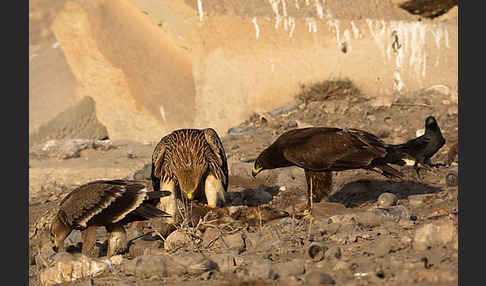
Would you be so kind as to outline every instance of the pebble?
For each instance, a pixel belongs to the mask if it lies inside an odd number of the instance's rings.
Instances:
[[[459,185],[458,184],[458,175],[457,171],[452,170],[447,173],[445,178],[446,182],[446,185],[450,187]]]
[[[317,262],[323,260],[326,255],[326,252],[328,248],[324,243],[320,242],[312,242],[307,249],[307,253],[310,258],[314,261]]]
[[[398,198],[395,194],[387,192],[385,192],[380,195],[377,200],[378,204],[378,206],[383,207],[387,207],[396,205]]]

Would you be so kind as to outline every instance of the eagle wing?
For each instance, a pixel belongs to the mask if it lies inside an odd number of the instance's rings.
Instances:
[[[379,139],[373,136],[359,130],[335,129],[315,129],[314,133],[303,140],[295,141],[285,147],[283,154],[287,160],[302,168],[316,171],[323,170],[339,170],[366,167],[375,157],[381,157],[386,155],[385,147],[381,144]]]
[[[67,196],[62,201],[58,215],[62,222],[76,229],[81,229],[93,224],[98,225],[104,225],[117,222],[123,219],[127,215],[132,212],[137,213],[137,209],[148,199],[154,197],[148,195],[147,186],[142,183],[136,182],[130,182],[123,180],[119,180],[105,181],[101,180],[88,183],[75,189]],[[162,212],[155,216],[168,216]],[[166,192],[159,194],[162,196],[166,195]],[[146,211],[142,207],[141,212]],[[144,214],[138,214],[143,216]]]
[[[160,189],[161,171],[163,163],[165,153],[166,149],[166,138],[168,137],[163,137],[156,146],[153,152],[152,157],[152,161],[151,178],[154,191],[158,191]]]
[[[224,149],[223,145],[216,131],[212,128],[208,128],[203,130],[206,141],[209,145],[212,152],[215,156],[217,161],[217,166],[213,166],[213,169],[216,173],[217,178],[221,181],[223,185],[225,190],[227,190],[228,182],[228,173],[227,160]]]

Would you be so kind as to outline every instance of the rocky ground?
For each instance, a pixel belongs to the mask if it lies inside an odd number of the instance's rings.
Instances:
[[[360,128],[376,134],[389,143],[401,143],[421,133],[426,116],[434,114],[448,143],[432,158],[432,162],[444,162],[458,138],[457,92],[438,85],[422,91],[392,95],[388,99],[365,96],[348,81],[320,83],[303,89],[293,102],[265,114],[255,114],[245,122],[229,130],[228,135],[222,138],[230,169],[229,206],[204,216],[207,210],[196,204],[192,205],[193,223],[183,222],[166,238],[164,226],[156,221],[134,223],[127,228],[130,244],[127,252],[109,259],[104,257],[106,232],[100,228],[98,235],[99,258],[89,258],[79,255],[80,233],[75,231],[67,239],[68,253],[53,255],[45,231],[62,198],[75,186],[100,177],[148,179],[150,173],[149,162],[156,143],[114,142],[107,140],[57,140],[34,146],[30,149],[29,266],[30,285],[51,285],[60,282],[66,285],[207,285],[458,285],[458,216],[457,155],[451,166],[423,172],[424,182],[418,181],[412,166],[397,167],[407,175],[403,182],[393,182],[373,172],[357,170],[334,173],[333,191],[329,200],[315,205],[313,219],[298,216],[306,201],[305,181],[302,169],[292,168],[265,171],[254,180],[251,176],[252,159],[285,130],[309,126],[328,126]]]

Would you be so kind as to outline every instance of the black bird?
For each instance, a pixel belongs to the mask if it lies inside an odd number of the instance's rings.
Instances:
[[[323,127],[314,127],[290,130],[284,133],[275,140],[271,145],[261,152],[255,161],[252,171],[253,178],[262,170],[296,166],[304,169],[307,183],[307,192],[308,196],[307,207],[311,211],[313,202],[318,202],[329,195],[332,179],[332,171],[340,171],[354,169],[366,169],[374,171],[390,178],[400,178],[404,175],[399,171],[391,167],[388,163],[402,165],[406,163],[400,159],[407,155],[395,149],[394,145],[389,145],[385,143],[376,136],[368,132],[356,129],[347,129]]]
[[[421,180],[421,177],[419,173],[419,163],[427,169],[429,169],[432,167],[438,167],[445,164],[432,164],[431,158],[446,142],[437,123],[436,119],[432,116],[428,116],[425,121],[425,133],[421,136],[410,140],[405,143],[396,145],[396,149],[404,153],[408,154],[411,158],[415,160],[414,168],[416,172],[419,179]]]

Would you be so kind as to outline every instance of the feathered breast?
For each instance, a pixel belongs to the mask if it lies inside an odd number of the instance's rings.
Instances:
[[[227,170],[226,159],[222,145],[215,131],[209,128],[204,130],[194,129],[182,129],[174,131],[170,134],[161,139],[155,149],[152,157],[153,169],[153,177],[162,181],[172,180],[178,182],[177,174],[179,170],[191,170],[201,175],[210,172],[214,173],[224,184],[226,188],[227,182]]]

